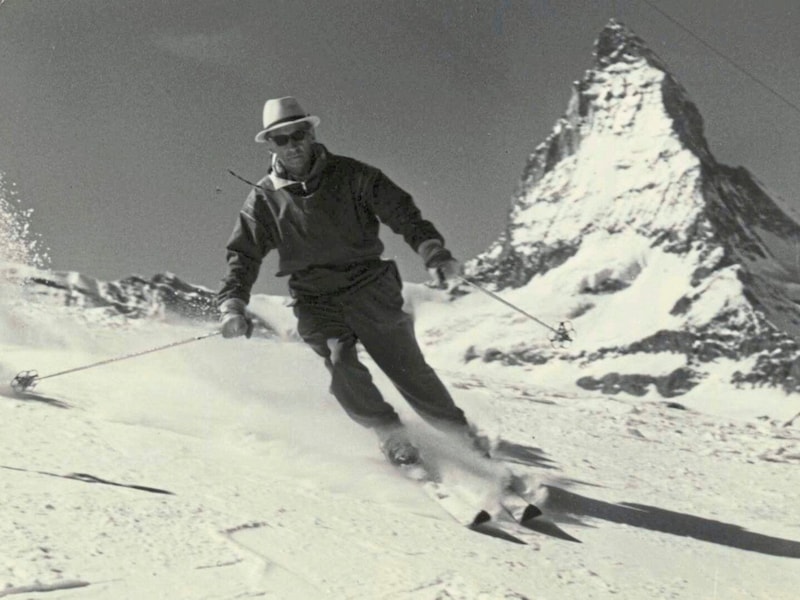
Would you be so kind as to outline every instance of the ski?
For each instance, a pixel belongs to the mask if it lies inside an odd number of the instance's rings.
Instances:
[[[425,493],[458,523],[473,532],[504,541],[520,545],[527,545],[525,541],[507,529],[505,525],[495,520],[489,510],[481,508],[476,512],[472,512],[456,499],[452,490],[448,488],[434,472],[423,464],[417,464],[398,467],[405,476],[420,484]]]
[[[431,499],[432,499],[457,522],[471,531],[505,541],[525,546],[526,542],[510,531],[502,524],[494,519],[491,512],[485,508],[481,508],[475,513],[465,511],[453,497],[451,491],[441,482],[428,481],[423,483],[423,488]]]
[[[524,545],[528,543],[519,536],[519,528],[558,539],[578,543],[582,543],[550,519],[546,517],[541,509],[527,499],[528,493],[524,479],[509,470],[506,485],[499,492],[497,501],[492,510],[485,506],[478,508],[477,513],[455,497],[456,490],[449,488],[435,469],[423,461],[411,465],[396,466],[406,477],[420,484],[426,494],[456,521],[471,531],[516,544]]]

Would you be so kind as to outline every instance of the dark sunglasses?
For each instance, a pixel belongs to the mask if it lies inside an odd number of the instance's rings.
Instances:
[[[295,131],[290,134],[281,134],[270,136],[270,139],[275,142],[276,146],[284,146],[289,143],[290,139],[298,142],[304,140],[310,132],[304,129],[300,129]]]

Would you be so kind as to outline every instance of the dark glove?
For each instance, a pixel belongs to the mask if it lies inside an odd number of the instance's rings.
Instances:
[[[436,278],[438,282],[443,284],[454,283],[460,278],[462,270],[461,264],[452,255],[450,251],[445,248],[440,240],[436,239],[427,240],[421,244],[418,250],[423,259],[426,269]]]
[[[247,338],[250,338],[253,332],[254,326],[252,319],[246,314],[246,304],[241,299],[235,298],[230,298],[220,305],[221,318],[220,319],[220,329],[223,337],[228,338],[238,337],[243,335]]]
[[[462,271],[462,267],[459,261],[451,257],[450,259],[444,261],[437,266],[430,268],[429,272],[436,277],[439,282],[443,284],[453,284],[457,283],[461,276]]]

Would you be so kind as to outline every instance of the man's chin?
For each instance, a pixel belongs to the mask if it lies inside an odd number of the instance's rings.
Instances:
[[[296,176],[304,174],[309,171],[311,166],[309,160],[302,156],[300,157],[286,157],[282,160],[284,167],[294,175]]]
[[[294,156],[289,156],[285,158],[286,162],[294,166],[301,166],[305,164],[308,158],[304,155],[296,155]]]

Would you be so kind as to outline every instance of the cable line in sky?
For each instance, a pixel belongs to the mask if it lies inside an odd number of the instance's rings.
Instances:
[[[727,55],[712,45],[702,37],[690,29],[677,19],[669,14],[649,0],[638,0],[660,14],[667,19],[680,28],[708,49],[731,65],[737,70],[779,99],[789,107],[800,116],[800,106],[793,102],[780,92]]]

